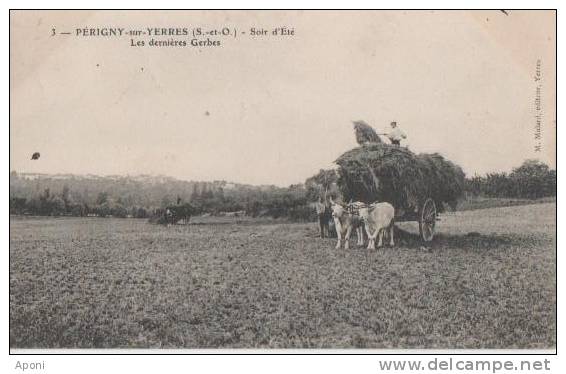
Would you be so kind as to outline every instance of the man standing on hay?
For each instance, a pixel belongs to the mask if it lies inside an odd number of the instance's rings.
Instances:
[[[386,134],[382,134],[387,136],[391,142],[392,145],[400,146],[401,139],[402,140],[407,138],[407,137],[405,133],[400,129],[397,127],[397,123],[394,121],[390,124],[392,129],[391,132],[390,132]]]

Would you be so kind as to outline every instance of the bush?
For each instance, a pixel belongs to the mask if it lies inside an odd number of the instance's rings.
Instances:
[[[311,222],[317,219],[316,211],[311,207],[307,205],[304,205],[291,208],[288,213],[289,219],[294,221],[301,222]]]
[[[136,209],[135,208],[133,216],[136,218],[141,218],[143,219],[148,218],[148,214],[146,209],[142,207],[140,207]]]
[[[121,204],[117,204],[111,209],[111,213],[113,217],[124,218],[126,218],[128,214],[128,212],[126,208],[122,205]]]
[[[477,196],[492,197],[515,198],[521,198],[534,199],[538,198],[556,196],[557,179],[555,170],[551,170],[546,164],[536,160],[526,160],[521,166],[514,169],[509,175],[505,173],[490,173],[485,176],[477,176],[467,179],[466,184],[466,188],[467,192]]]
[[[27,199],[25,198],[19,198],[15,197],[17,198],[10,198],[9,203],[9,210],[10,214],[22,214],[25,212],[26,208]]]
[[[58,216],[64,214],[66,210],[66,208],[64,200],[60,197],[56,196],[49,201],[47,203],[47,210],[49,215],[53,215]]]
[[[534,199],[549,196],[556,196],[556,171],[549,169],[549,166],[536,160],[527,160],[519,167],[514,169],[510,175],[509,178],[514,188],[515,197],[529,198]]]

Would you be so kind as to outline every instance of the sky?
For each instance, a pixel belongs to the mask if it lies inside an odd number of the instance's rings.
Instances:
[[[555,13],[551,11],[441,11],[153,11],[11,11],[10,18],[10,169],[22,172],[114,175],[160,174],[187,180],[225,180],[244,183],[286,185],[302,182],[322,168],[330,168],[341,154],[356,146],[351,120],[364,120],[380,132],[387,131],[392,120],[409,136],[404,144],[415,152],[437,152],[463,167],[468,175],[510,170],[529,158],[537,158],[555,168],[555,44]],[[75,37],[76,28],[111,27],[137,28],[156,27],[227,27],[248,32],[244,37],[222,39],[222,47],[131,47],[129,38]],[[249,35],[251,27],[270,29],[281,26],[295,29],[292,37],[253,37]],[[541,84],[541,152],[535,152],[536,87]],[[53,28],[73,34],[50,36]],[[535,81],[537,59],[540,63],[540,81]],[[42,153],[38,161],[29,160],[35,151]]]

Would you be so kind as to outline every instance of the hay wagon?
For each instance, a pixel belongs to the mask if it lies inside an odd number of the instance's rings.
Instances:
[[[455,209],[457,201],[462,195],[465,180],[465,176],[461,168],[437,154],[415,154],[406,148],[382,143],[373,142],[348,151],[338,158],[335,162],[339,166],[337,184],[345,200],[361,201],[368,204],[377,201],[383,201],[391,203],[396,209],[396,222],[413,221],[418,222],[420,238],[425,242],[433,241],[438,214],[444,212],[446,204]]]

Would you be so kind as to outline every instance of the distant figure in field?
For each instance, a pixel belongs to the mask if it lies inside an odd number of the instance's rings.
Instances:
[[[315,207],[319,222],[320,230],[320,237],[325,238],[326,236],[330,237],[330,229],[329,224],[331,216],[330,208],[326,202],[320,197],[318,201],[315,203]]]
[[[401,139],[402,140],[407,138],[407,137],[405,133],[398,127],[396,122],[395,121],[390,124],[392,129],[389,133],[385,134],[389,139],[390,140],[392,145],[400,146]]]

